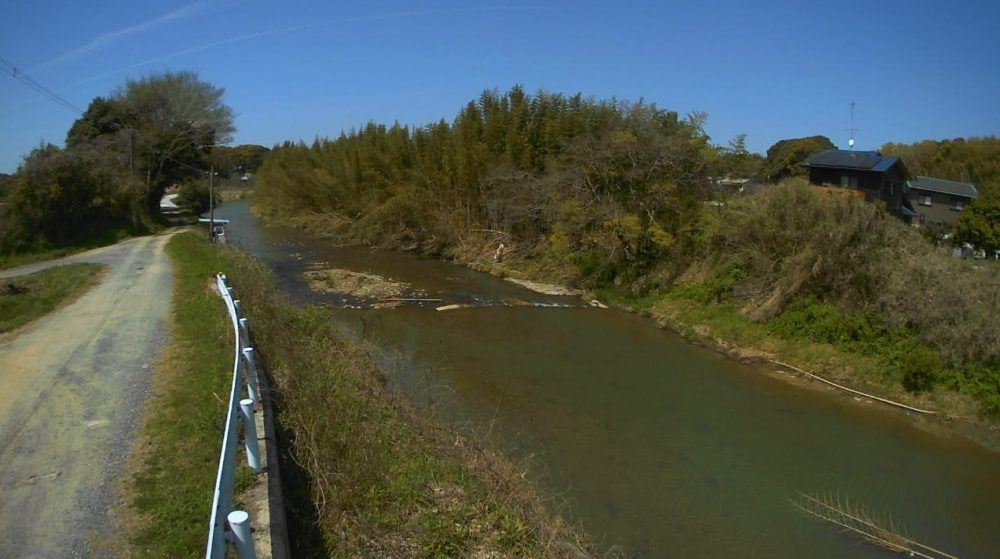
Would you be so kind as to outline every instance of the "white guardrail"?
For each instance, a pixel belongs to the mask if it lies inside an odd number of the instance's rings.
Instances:
[[[217,274],[217,287],[225,302],[233,325],[235,345],[232,383],[211,513],[206,554],[206,559],[225,559],[227,549],[226,542],[233,542],[238,559],[255,559],[256,555],[252,539],[248,512],[232,509],[238,442],[241,424],[248,465],[257,472],[261,472],[261,465],[254,413],[254,409],[259,401],[259,390],[254,352],[250,344],[247,319],[241,317],[239,301],[232,298],[232,288],[226,285],[226,275]],[[241,398],[245,386],[247,397]]]

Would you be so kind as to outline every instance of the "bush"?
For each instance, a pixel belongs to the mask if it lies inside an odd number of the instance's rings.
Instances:
[[[209,185],[206,181],[197,179],[186,181],[179,187],[176,202],[179,206],[188,208],[195,213],[200,214],[210,210],[210,196],[214,193],[214,201],[215,205],[219,205],[220,199],[218,192],[212,193]]]
[[[918,346],[908,353],[902,364],[902,384],[907,391],[916,393],[930,390],[936,382],[938,372],[941,367],[940,359],[937,353],[931,349],[924,346]]]

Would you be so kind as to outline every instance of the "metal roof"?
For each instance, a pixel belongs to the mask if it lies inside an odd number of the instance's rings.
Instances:
[[[930,177],[918,176],[907,183],[911,190],[920,190],[940,193],[968,198],[976,198],[979,194],[977,190],[973,184]]]
[[[815,154],[802,163],[803,166],[810,167],[836,168],[862,170],[878,172],[884,172],[901,161],[897,156],[884,156],[880,153],[875,151],[854,151],[834,149],[830,149],[825,151]]]

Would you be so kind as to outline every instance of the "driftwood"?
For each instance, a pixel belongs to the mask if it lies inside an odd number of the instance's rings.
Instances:
[[[774,364],[794,370],[814,379],[839,389],[867,398],[897,407],[918,413],[930,415],[936,415],[938,411],[920,409],[908,405],[872,395],[835,383],[810,372],[786,363],[771,359],[768,360]]]
[[[926,559],[959,559],[953,555],[920,543],[909,538],[905,533],[905,529],[890,517],[886,520],[878,518],[862,506],[852,505],[847,497],[842,501],[839,495],[825,495],[813,496],[798,492],[797,496],[788,500],[793,507],[808,515],[835,525],[851,535],[892,551]]]

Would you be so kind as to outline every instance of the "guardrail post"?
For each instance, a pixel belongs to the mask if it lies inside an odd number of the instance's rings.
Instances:
[[[254,401],[259,401],[258,395],[259,391],[257,372],[254,355],[254,350],[251,346],[243,349],[243,355],[246,362],[247,381],[248,397]]]
[[[232,539],[236,549],[238,559],[256,559],[255,549],[253,544],[248,512],[238,510],[230,512],[227,516],[227,520],[232,531]]]
[[[243,347],[249,347],[251,343],[247,321],[247,318],[240,318],[238,320]]]
[[[254,412],[254,400],[249,398],[240,400],[240,408],[244,421],[244,434],[248,465],[254,470],[258,472],[262,471],[260,460],[259,446],[257,438],[257,433]]]
[[[241,304],[241,300],[233,300],[233,303],[236,314],[238,318],[242,316]]]

